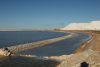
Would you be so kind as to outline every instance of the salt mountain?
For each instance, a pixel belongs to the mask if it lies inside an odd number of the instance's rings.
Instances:
[[[99,30],[100,32],[100,21],[91,21],[93,22],[85,23],[72,23],[67,26],[63,28],[59,28],[62,30]]]

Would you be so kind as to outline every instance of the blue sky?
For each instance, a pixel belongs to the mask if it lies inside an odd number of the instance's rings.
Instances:
[[[0,0],[0,30],[8,30],[13,29],[17,30],[24,29],[50,29],[63,27],[71,23],[76,22],[87,22],[96,20],[100,20],[100,0]]]

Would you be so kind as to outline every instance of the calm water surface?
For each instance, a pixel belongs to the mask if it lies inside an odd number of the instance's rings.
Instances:
[[[18,32],[12,31],[14,32],[0,32],[0,48],[4,47],[8,47],[9,46],[21,44],[34,42],[47,39],[53,38],[61,36],[68,34],[69,33],[64,33],[58,32],[60,33],[56,32],[46,32],[32,31],[16,31]]]
[[[20,52],[22,54],[34,55],[39,56],[57,56],[69,54],[73,53],[77,48],[79,48],[82,43],[91,38],[90,37],[90,36],[86,34],[82,33],[77,33],[77,36],[73,37],[74,38],[69,38],[55,43],[49,44],[48,45],[39,47],[32,49]]]
[[[70,54],[74,52],[78,47],[79,49],[79,47],[82,43],[90,38],[90,36],[84,33],[77,33],[77,36],[76,36],[72,38],[65,39],[65,40],[50,44],[47,44],[49,45],[39,47],[32,49],[20,52],[18,53],[22,54],[26,54],[40,56],[58,56],[66,54]],[[45,32],[33,31],[35,32],[29,31],[21,31],[17,32],[0,32],[0,48],[5,47],[16,45],[21,44],[34,42],[47,39],[58,37],[70,34],[70,33],[55,32]]]

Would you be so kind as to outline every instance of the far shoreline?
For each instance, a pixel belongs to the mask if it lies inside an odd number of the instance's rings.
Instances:
[[[76,49],[73,53],[74,54],[82,52],[86,50],[90,47],[92,47],[91,42],[94,40],[97,40],[95,39],[99,36],[100,32],[100,31],[90,30],[58,30],[56,31],[65,32],[73,32],[71,33],[75,32],[74,33],[82,32],[87,34],[91,36],[91,38],[90,39],[86,41],[81,44],[80,43],[80,47]],[[100,43],[96,43],[96,41],[95,42],[95,44],[98,44]],[[98,35],[97,37],[96,35],[97,33]],[[96,50],[97,46],[96,48],[93,50]],[[98,51],[100,51],[99,49],[98,47]],[[100,47],[99,45],[98,46]]]

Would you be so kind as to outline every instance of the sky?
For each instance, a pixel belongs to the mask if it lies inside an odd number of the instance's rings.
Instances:
[[[82,22],[82,23],[93,21],[100,20],[100,0],[0,0],[0,30],[20,30],[25,29],[23,30],[27,29],[26,30],[48,29],[60,28],[65,26],[71,23],[76,22],[74,23],[78,23]]]

